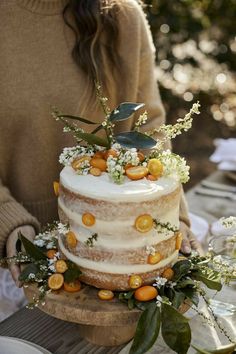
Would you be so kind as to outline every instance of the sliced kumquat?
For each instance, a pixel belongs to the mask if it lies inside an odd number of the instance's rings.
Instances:
[[[142,278],[138,275],[131,275],[129,279],[129,284],[130,288],[135,289],[139,288],[142,284],[143,283]]]
[[[158,293],[157,289],[155,287],[151,286],[144,286],[142,287],[141,287],[135,291],[134,296],[136,300],[144,302],[147,301],[149,301],[157,297]]]
[[[55,249],[52,249],[48,250],[46,254],[47,258],[52,259],[53,259],[58,251]]]
[[[142,166],[135,166],[126,169],[126,173],[127,177],[131,179],[132,180],[138,180],[143,178],[147,176],[148,172],[148,169],[146,167]]]
[[[82,216],[82,220],[83,224],[89,227],[93,226],[95,224],[95,220],[96,221],[94,216],[90,213],[84,213]]]
[[[148,263],[153,265],[158,263],[162,260],[162,256],[160,252],[156,252],[156,253],[152,255],[151,253],[148,257]]]
[[[55,263],[55,268],[57,273],[65,273],[65,272],[68,268],[67,264],[66,264],[65,260],[59,259],[61,260],[57,260]]]
[[[103,172],[105,172],[107,168],[107,164],[105,159],[99,158],[93,158],[90,160],[90,164],[91,166],[99,169]]]
[[[82,156],[84,157],[77,158],[73,161],[71,165],[74,170],[77,170],[81,168],[82,164],[86,162],[87,161],[88,163],[91,159],[91,157],[89,156]]]
[[[178,232],[176,237],[176,241],[175,248],[176,250],[180,250],[183,238],[182,233],[180,232]]]
[[[147,214],[143,214],[136,218],[135,222],[135,226],[136,230],[142,233],[145,233],[151,230],[153,226],[153,219],[151,215]]]
[[[67,245],[72,248],[75,248],[77,244],[77,240],[75,235],[74,232],[70,231],[68,233],[67,232],[65,236],[67,244]]]
[[[95,152],[95,154],[93,156],[93,158],[102,158],[103,160],[104,156],[104,151],[99,151]]]
[[[166,280],[171,280],[174,276],[174,272],[171,268],[167,268],[167,270],[166,268],[162,274],[162,277],[168,279]]]
[[[62,287],[64,282],[64,278],[62,274],[54,273],[56,274],[52,274],[48,279],[48,285],[50,289],[54,290],[58,290]]]
[[[59,182],[55,181],[53,183],[53,187],[55,195],[58,196],[59,196]]]
[[[107,160],[109,156],[116,157],[118,156],[118,152],[117,151],[113,149],[111,149],[107,150],[104,154],[104,159],[106,159]]]
[[[112,300],[114,297],[114,293],[110,290],[100,290],[98,293],[98,297],[102,300]]]
[[[157,177],[161,177],[163,173],[163,165],[160,160],[159,160],[155,158],[148,160],[148,164],[147,167],[150,174]]]
[[[129,163],[125,165],[124,168],[125,171],[131,167],[135,167],[130,163]]]
[[[71,293],[73,292],[77,292],[81,290],[81,284],[79,280],[76,280],[72,282],[67,283],[69,282],[64,282],[63,287],[64,290]]]
[[[89,172],[94,176],[99,176],[103,173],[102,172],[99,168],[93,167],[91,167]]]

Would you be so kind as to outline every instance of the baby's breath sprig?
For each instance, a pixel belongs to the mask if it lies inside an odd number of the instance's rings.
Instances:
[[[181,132],[183,131],[187,131],[192,127],[193,115],[194,114],[200,114],[199,107],[200,109],[200,103],[198,103],[200,102],[194,103],[192,107],[188,113],[186,114],[184,118],[181,118],[177,119],[177,123],[173,125],[169,124],[168,125],[164,124],[159,127],[145,133],[149,136],[152,136],[158,133],[164,134],[164,138],[157,143],[156,149],[161,149],[166,141],[170,140],[183,133]]]
[[[220,222],[224,228],[229,229],[236,227],[236,216],[232,216],[228,217],[222,217],[220,220]]]
[[[52,113],[51,113],[55,120],[63,122],[64,124],[63,132],[67,133],[69,132],[73,133],[73,135],[77,141],[78,143],[82,141],[82,139],[78,137],[78,133],[84,133],[84,130],[76,125],[76,123],[72,123],[72,124],[68,122],[68,120],[64,117],[62,115],[56,107],[54,107]]]
[[[135,124],[134,130],[139,131],[141,126],[145,124],[148,118],[148,115],[146,110],[144,113],[140,115],[136,123]]]
[[[174,232],[174,233],[178,231],[178,228],[170,223],[168,222],[164,223],[159,221],[160,220],[154,219],[153,218],[154,227],[156,230],[160,232],[165,231],[170,231]]]
[[[105,116],[104,122],[103,120],[102,125],[105,130],[106,134],[109,144],[110,146],[114,141],[114,133],[113,131],[114,125],[109,119],[111,112],[110,108],[107,103],[108,99],[108,98],[103,96],[102,91],[101,85],[97,82],[95,82],[96,95],[99,102],[101,106]]]

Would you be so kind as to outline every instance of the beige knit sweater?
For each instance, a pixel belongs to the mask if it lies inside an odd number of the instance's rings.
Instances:
[[[58,162],[58,157],[64,146],[74,146],[74,141],[68,134],[62,133],[62,126],[51,117],[51,106],[57,106],[63,113],[78,114],[100,122],[104,116],[99,108],[90,108],[94,105],[87,100],[88,84],[83,74],[72,60],[71,53],[74,39],[72,31],[64,24],[61,14],[67,0],[0,0],[0,7],[0,122],[0,256],[3,252],[6,238],[16,227],[29,224],[39,230],[39,223],[44,224],[57,218],[57,205],[52,186],[53,181],[58,180],[61,167]],[[128,6],[125,10],[120,12],[118,17],[120,34],[119,53],[125,64],[125,71],[120,82],[110,86],[108,95],[111,109],[123,101],[144,102],[149,113],[149,128],[159,126],[164,120],[164,113],[154,75],[154,48],[145,16],[135,0],[127,0]],[[132,125],[132,120],[126,120],[121,130],[129,130]],[[186,210],[182,210],[183,217],[186,221]],[[104,71],[108,67],[104,57]]]

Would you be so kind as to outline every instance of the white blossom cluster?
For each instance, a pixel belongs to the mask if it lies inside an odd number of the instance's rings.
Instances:
[[[59,161],[62,165],[66,166],[70,166],[73,161],[77,158],[85,156],[89,156],[90,157],[94,155],[95,150],[94,148],[90,146],[87,147],[79,146],[80,145],[72,147],[67,147],[63,149],[63,151],[59,157]]]
[[[235,216],[232,216],[228,217],[223,217],[220,219],[220,223],[221,223],[223,227],[227,229],[236,227],[236,218]]]
[[[163,286],[167,283],[168,280],[165,278],[159,276],[155,279],[155,283],[152,285],[158,288],[162,287]]]
[[[124,180],[125,169],[124,168],[127,164],[131,164],[133,166],[137,166],[140,162],[138,155],[137,149],[136,148],[132,148],[127,150],[123,150],[125,149],[119,151],[119,144],[115,144],[111,147],[120,153],[118,157],[109,156],[107,160],[107,167],[108,173],[114,182],[119,184],[123,182]]]
[[[192,126],[193,117],[191,116],[194,114],[200,114],[199,109],[200,105],[198,101],[197,103],[194,103],[190,111],[186,114],[184,118],[181,118],[177,119],[177,123],[173,125],[167,125],[163,124],[158,130],[159,133],[164,133],[165,135],[165,139],[172,139],[181,134],[183,129],[183,131],[188,131]]]
[[[154,247],[152,246],[146,246],[146,253],[149,255],[155,255],[156,251]]]
[[[135,126],[136,130],[139,130],[139,127],[145,124],[146,124],[148,118],[147,113],[147,111],[144,112],[144,113],[140,115],[136,123],[135,122]]]
[[[169,150],[168,150],[161,152],[158,157],[164,167],[164,172],[163,176],[167,177],[170,176],[174,176],[178,177],[181,183],[186,183],[189,179],[189,173],[190,167],[186,164],[186,160],[178,155],[173,153]]]
[[[213,263],[214,269],[218,270],[221,274],[226,280],[226,282],[228,282],[233,279],[236,279],[236,265],[235,263],[231,262],[220,255],[218,255],[214,257],[212,261]]]

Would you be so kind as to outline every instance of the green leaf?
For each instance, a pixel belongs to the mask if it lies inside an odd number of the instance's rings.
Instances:
[[[157,338],[159,333],[161,320],[160,311],[159,307],[156,306],[156,303],[151,303],[148,308],[144,311],[140,317],[137,327],[133,343],[131,348],[128,354],[143,354],[147,352],[151,348],[155,342]]]
[[[95,134],[103,128],[103,127],[104,126],[100,125],[94,129],[91,133],[91,134]]]
[[[175,307],[177,310],[184,301],[185,299],[185,294],[183,292],[175,291],[174,289],[174,297],[172,302],[174,307]]]
[[[30,263],[30,264],[26,266],[20,274],[19,276],[19,280],[22,281],[26,281],[28,278],[29,274],[31,274],[31,273],[36,275],[39,271],[39,267],[36,265],[32,263]],[[34,281],[32,278],[32,282]]]
[[[135,291],[131,291],[124,293],[124,298],[127,299],[131,299]]]
[[[77,138],[85,141],[90,145],[96,145],[106,147],[110,146],[107,140],[97,136],[93,134],[88,133],[76,132],[76,136]]]
[[[70,115],[62,115],[64,114],[56,116],[59,118],[67,118],[79,121],[83,123],[95,125],[95,124],[99,124],[99,123],[91,121],[81,117]]]
[[[115,109],[111,112],[109,119],[111,122],[120,121],[126,120],[128,118],[135,112],[144,106],[146,104],[141,103],[137,103],[126,102],[122,103]]]
[[[21,240],[18,238],[16,242],[16,250],[17,252],[21,252]]]
[[[132,310],[135,306],[135,299],[131,298],[129,299],[128,300],[128,306],[129,310]]]
[[[222,287],[221,280],[221,276],[219,272],[215,271],[212,269],[206,267],[202,267],[192,272],[192,277],[196,280],[203,282],[209,289],[220,291]]]
[[[177,285],[177,287],[182,289],[183,288],[187,287],[188,286],[194,286],[196,285],[194,281],[191,279],[183,279],[179,281]]]
[[[70,261],[67,261],[67,264],[68,268],[64,274],[65,283],[66,282],[72,282],[78,279],[79,277],[82,273],[79,268],[76,264]]]
[[[19,238],[21,241],[24,247],[27,254],[35,260],[42,260],[47,259],[47,256],[42,252],[40,248],[36,246],[19,232]]]
[[[129,132],[124,132],[119,134],[115,136],[115,140],[122,146],[128,148],[146,149],[150,149],[154,147],[156,144],[156,140],[150,137],[145,134],[135,131],[131,131]]]
[[[186,354],[190,345],[191,341],[191,332],[190,327],[186,318],[182,315],[174,308],[168,304],[162,303],[161,317],[162,323],[162,335],[165,342],[172,350],[179,354]]]
[[[173,281],[175,282],[179,280],[180,279],[188,273],[191,267],[191,262],[187,260],[182,260],[174,264],[174,266],[172,268],[174,272],[174,274]]]
[[[196,306],[198,306],[199,300],[198,294],[195,288],[189,287],[185,287],[187,288],[183,288],[182,287],[181,292],[184,293],[187,298]]]

